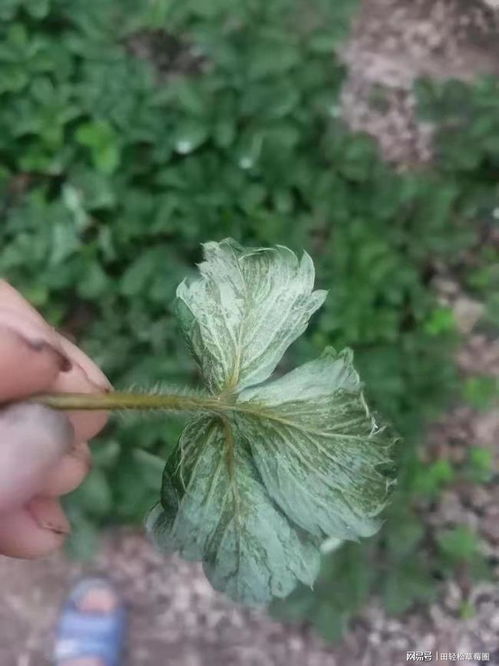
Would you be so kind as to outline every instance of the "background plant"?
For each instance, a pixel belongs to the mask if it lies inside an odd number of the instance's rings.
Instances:
[[[297,592],[280,614],[311,618],[324,634],[334,637],[374,589],[381,592],[389,609],[399,611],[434,594],[434,579],[453,574],[438,548],[419,548],[428,540],[415,506],[420,496],[434,496],[453,476],[445,465],[432,469],[429,482],[417,451],[427,422],[452,400],[457,388],[452,352],[457,336],[451,312],[437,303],[429,284],[438,266],[446,264],[472,292],[487,295],[489,327],[497,322],[495,253],[478,242],[492,232],[497,208],[497,87],[492,79],[471,89],[455,83],[443,88],[426,82],[420,86],[426,113],[442,120],[436,166],[400,175],[380,159],[370,138],[349,132],[338,117],[338,94],[345,74],[333,52],[348,30],[348,20],[357,5],[352,1],[253,0],[235,5],[225,0],[137,3],[114,0],[76,0],[69,5],[61,0],[9,0],[0,7],[0,184],[2,202],[0,270],[57,325],[78,339],[118,386],[151,385],[167,376],[173,383],[195,383],[197,373],[184,350],[169,307],[175,286],[199,257],[199,242],[231,235],[246,245],[285,243],[297,251],[306,248],[316,261],[319,286],[330,289],[330,300],[305,339],[294,345],[288,359],[291,368],[327,345],[352,346],[371,401],[387,414],[406,438],[398,498],[379,539],[351,546],[325,557],[321,595]],[[163,463],[180,431],[180,424],[129,420],[124,424],[113,423],[95,450],[96,467],[86,485],[70,497],[70,511],[78,525],[72,547],[80,554],[92,550],[96,527],[111,522],[139,522],[153,501]],[[137,440],[147,450],[132,449]]]

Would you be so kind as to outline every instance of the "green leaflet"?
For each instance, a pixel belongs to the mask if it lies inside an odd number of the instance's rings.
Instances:
[[[272,596],[283,597],[290,593],[299,580],[311,586],[319,570],[319,553],[316,543],[291,524],[268,495],[258,476],[249,452],[242,441],[235,442],[232,461],[225,429],[228,425],[215,418],[203,417],[188,425],[181,437],[177,454],[170,459],[165,470],[162,501],[166,508],[163,512],[155,508],[149,518],[149,525],[159,546],[167,552],[178,551],[185,558],[191,560],[203,560],[205,571],[212,585],[234,599],[257,604],[270,600]]]
[[[358,536],[371,536],[379,527],[377,516],[384,507],[390,482],[379,469],[390,463],[389,452],[394,437],[377,423],[370,414],[362,394],[360,380],[353,367],[351,350],[345,350],[339,355],[329,347],[320,358],[306,364],[269,384],[244,391],[239,396],[241,407],[254,412],[238,416],[236,421],[242,438],[247,442],[262,480],[269,494],[291,521],[316,536],[354,539]]]
[[[181,282],[177,291],[177,311],[183,331],[193,354],[200,366],[205,384],[213,393],[238,390],[267,380],[291,343],[305,331],[310,317],[324,303],[326,291],[313,291],[314,266],[309,256],[305,252],[301,261],[286,247],[245,249],[229,238],[219,243],[211,242],[204,244],[205,261],[199,265],[200,277]]]
[[[389,452],[396,438],[388,427],[378,424],[366,405],[349,349],[339,354],[329,347],[321,357],[275,380],[265,382],[290,343],[305,329],[309,318],[324,298],[324,292],[313,292],[314,267],[306,254],[300,262],[286,247],[273,250],[244,250],[231,240],[205,244],[205,262],[200,266],[201,277],[189,283],[183,281],[178,290],[179,313],[185,334],[211,391],[219,394],[220,408],[195,419],[184,430],[175,453],[165,467],[161,502],[149,515],[148,527],[158,545],[167,552],[178,551],[184,558],[203,561],[205,571],[213,586],[239,601],[256,604],[289,594],[299,581],[311,586],[318,571],[321,544],[327,539],[355,539],[371,535],[379,528],[379,517],[394,482]]]

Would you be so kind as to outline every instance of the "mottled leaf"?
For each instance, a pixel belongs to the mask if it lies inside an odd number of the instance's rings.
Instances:
[[[177,551],[187,560],[202,560],[206,574],[213,586],[235,599],[250,603],[264,603],[274,596],[283,597],[290,593],[299,580],[311,586],[319,570],[319,553],[317,544],[294,526],[273,502],[262,484],[249,451],[227,422],[216,418],[204,417],[187,426],[180,440],[177,455],[173,456],[165,470],[162,501],[164,509],[159,506],[151,513],[148,523],[158,545],[167,552]]]
[[[359,377],[353,366],[351,350],[337,353],[329,347],[321,357],[272,381],[269,377],[288,345],[304,330],[311,315],[324,300],[324,292],[313,292],[314,267],[306,254],[300,263],[293,253],[282,246],[272,250],[245,250],[230,240],[205,245],[206,261],[200,266],[201,278],[180,284],[177,294],[182,327],[210,391],[218,395],[218,402],[184,429],[176,450],[165,468],[161,501],[148,518],[148,526],[160,548],[168,552],[178,551],[184,558],[203,561],[205,571],[213,586],[239,601],[261,604],[290,593],[299,581],[311,586],[318,571],[321,545],[372,535],[379,528],[379,515],[385,505],[394,479],[389,453],[395,437],[388,427],[380,424],[366,405]]]
[[[320,358],[306,364],[271,383],[244,391],[238,396],[244,416],[236,415],[240,430],[252,453],[255,464],[270,496],[293,522],[316,536],[350,539],[374,534],[379,526],[377,516],[384,507],[389,484],[385,474],[378,469],[388,464],[393,435],[378,424],[369,411],[362,394],[360,380],[353,367],[351,350],[346,350],[338,355],[329,347]]]
[[[312,259],[305,253],[300,262],[294,253],[284,247],[253,249],[244,249],[228,238],[220,243],[210,242],[204,245],[205,261],[199,265],[200,276],[181,283],[177,291],[177,309],[183,329],[193,353],[201,368],[205,384],[213,392],[239,390],[266,380],[275,368],[288,346],[305,331],[310,317],[325,301],[326,291],[313,291],[314,270]]]

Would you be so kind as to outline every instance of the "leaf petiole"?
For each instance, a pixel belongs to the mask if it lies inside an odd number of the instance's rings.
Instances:
[[[91,394],[77,393],[50,393],[37,395],[30,400],[60,410],[144,410],[199,411],[224,411],[226,405],[217,398],[206,396],[163,394],[150,394],[119,392],[112,392],[108,393]]]

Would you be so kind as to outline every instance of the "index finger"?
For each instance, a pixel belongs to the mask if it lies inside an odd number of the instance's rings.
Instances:
[[[91,359],[81,350],[68,340],[63,337],[59,336],[62,349],[71,363],[71,367],[67,372],[59,373],[49,389],[51,392],[88,393],[102,393],[109,392],[112,387],[106,377]],[[66,413],[72,423],[75,433],[75,441],[84,441],[94,437],[104,426],[107,420],[107,412],[99,410],[92,411],[72,410]]]
[[[48,325],[44,326],[16,311],[3,307],[0,301],[0,401],[17,400],[48,389],[60,373],[69,370],[71,363],[60,345],[56,335]]]
[[[112,389],[109,381],[96,365],[78,348],[53,329],[33,307],[24,299],[22,295],[4,280],[0,280],[0,401],[15,400],[42,392],[72,392],[91,393],[106,392]],[[107,416],[106,412],[98,411],[93,413],[73,411],[67,414],[75,429],[75,441],[82,441],[94,436],[104,426]]]

